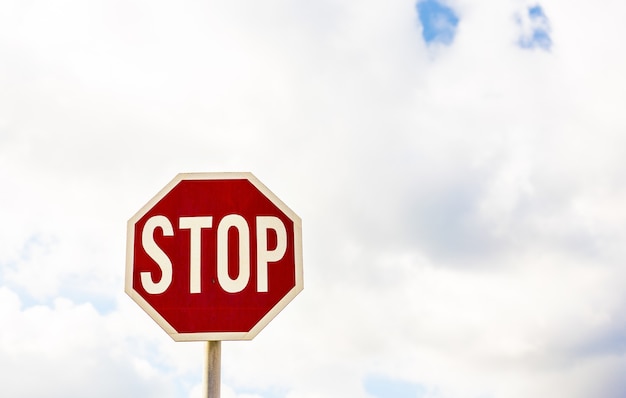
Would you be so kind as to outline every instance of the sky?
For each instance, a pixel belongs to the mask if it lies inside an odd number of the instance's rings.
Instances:
[[[626,396],[626,189],[626,52],[624,48],[626,3],[620,1],[510,0],[267,1],[3,0],[0,4],[0,366],[3,395],[16,398],[47,397],[202,397],[203,342],[175,342],[124,293],[126,222],[179,172],[250,171],[302,218],[305,289],[253,340],[222,343],[222,397],[229,398],[519,398],[523,397],[614,398]]]

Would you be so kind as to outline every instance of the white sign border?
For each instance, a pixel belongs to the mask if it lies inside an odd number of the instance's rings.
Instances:
[[[197,173],[180,173],[162,189],[133,216],[127,221],[126,273],[125,278],[125,292],[164,330],[176,341],[211,341],[234,340],[252,340],[290,301],[303,290],[302,223],[300,217],[283,202],[250,172],[199,172]],[[244,179],[250,182],[275,205],[294,222],[294,246],[295,274],[296,278],[294,287],[248,332],[205,333],[179,333],[142,297],[133,288],[133,272],[135,224],[179,183],[184,180],[239,180]]]

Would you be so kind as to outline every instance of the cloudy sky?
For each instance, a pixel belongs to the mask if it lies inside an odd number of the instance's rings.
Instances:
[[[180,171],[251,171],[302,218],[305,290],[252,341],[222,343],[222,389],[224,398],[431,398],[626,397],[626,111],[625,3],[621,1],[429,0],[348,1],[145,0],[3,0],[0,4],[0,366],[2,396],[18,398],[201,397],[204,343],[175,343],[123,292],[127,220]]]

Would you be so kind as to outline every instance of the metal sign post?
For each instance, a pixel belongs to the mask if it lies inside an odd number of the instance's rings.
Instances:
[[[205,367],[205,376],[204,374],[205,381],[205,391],[204,398],[220,398],[220,382],[221,374],[220,376],[221,360],[221,341],[207,341]]]

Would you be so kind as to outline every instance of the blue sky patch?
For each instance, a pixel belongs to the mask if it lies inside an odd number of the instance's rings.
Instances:
[[[418,14],[422,27],[422,34],[424,41],[428,44],[435,43],[439,43],[447,45],[451,44],[454,39],[459,20],[458,16],[455,14],[454,10],[435,0],[424,0],[418,2],[416,6]]]
[[[550,34],[551,30],[549,21],[543,9],[540,5],[533,5],[535,6],[528,7],[522,15],[518,16],[517,21],[523,31],[519,39],[518,44],[522,49],[533,49],[537,48],[548,51],[552,48],[552,40]]]
[[[545,15],[541,6],[537,5],[536,6],[532,6],[528,8],[528,13],[531,18],[545,18]]]

